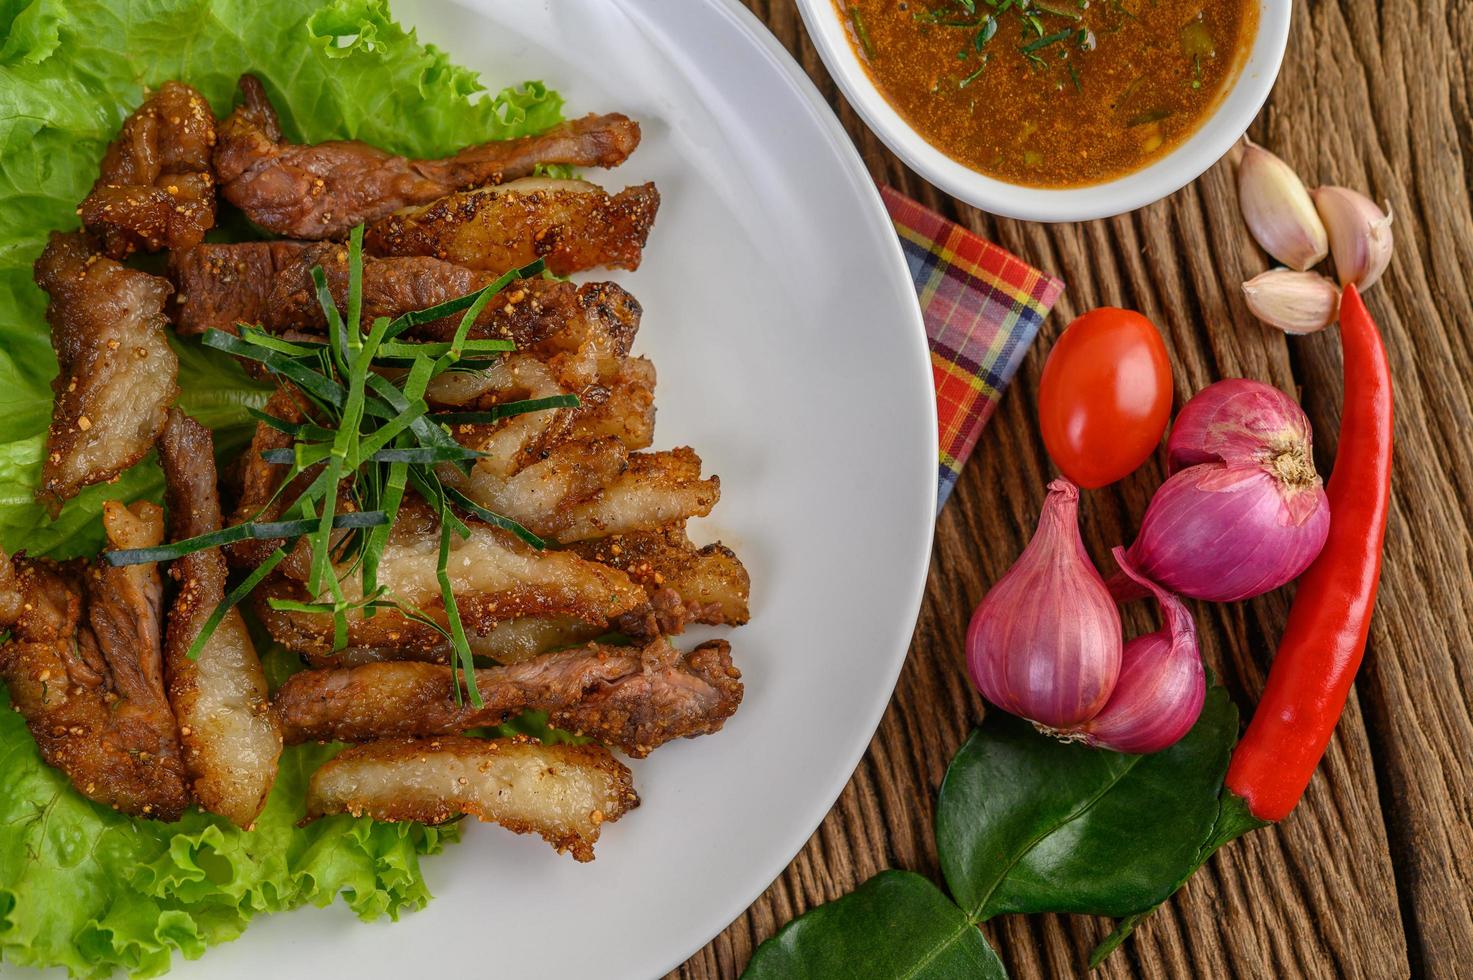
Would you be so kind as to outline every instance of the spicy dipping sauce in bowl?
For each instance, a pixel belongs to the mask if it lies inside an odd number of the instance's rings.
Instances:
[[[1195,179],[1233,146],[1266,99],[1283,57],[1291,0],[799,0],[810,33],[845,94],[885,143],[926,179],[959,198],[992,213],[1033,220],[1080,220],[1123,213],[1160,199]]]

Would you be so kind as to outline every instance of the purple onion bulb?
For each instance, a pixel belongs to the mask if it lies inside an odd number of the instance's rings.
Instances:
[[[969,674],[981,694],[996,707],[1050,729],[1073,728],[1092,718],[1105,704],[1115,686],[1121,667],[1122,646],[1120,616],[1105,584],[1086,553],[1077,525],[1078,487],[1061,478],[1051,483],[1035,534],[1019,558],[988,593],[971,618],[966,645]]]
[[[1306,460],[1312,460],[1312,430],[1307,416],[1292,398],[1276,387],[1248,379],[1226,379],[1203,388],[1184,405],[1177,416],[1167,441],[1168,472],[1173,473],[1190,466],[1208,462],[1221,462],[1233,465],[1258,461],[1268,452],[1300,452]]]
[[[1313,461],[1311,429],[1306,415],[1286,394],[1261,383],[1237,379],[1208,386],[1183,408],[1167,445],[1172,474],[1151,499],[1138,537],[1125,556],[1137,572],[1172,592],[1197,599],[1224,602],[1250,598],[1280,587],[1300,575],[1322,550],[1329,528],[1328,500]],[[1118,576],[1111,584],[1117,598],[1128,599],[1146,594],[1139,584]]]
[[[1122,548],[1116,548],[1114,554],[1124,573],[1154,594],[1162,614],[1162,630],[1134,638],[1124,645],[1120,675],[1111,696],[1099,713],[1074,732],[1090,745],[1133,754],[1155,753],[1176,744],[1192,727],[1200,715],[1205,700],[1206,682],[1192,616],[1179,599],[1132,570]]]

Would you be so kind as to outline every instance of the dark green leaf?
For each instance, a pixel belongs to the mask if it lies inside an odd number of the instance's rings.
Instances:
[[[1043,911],[1118,916],[1143,912],[1165,899],[1200,862],[1199,855],[1212,837],[1219,810],[1218,794],[1238,729],[1237,712],[1221,687],[1212,687],[1197,725],[1175,746],[1154,755],[1130,756],[1061,742],[1036,732],[1029,723],[994,710],[953,760],[940,791],[937,819],[938,846],[944,875],[958,903],[974,917]]]
[[[250,343],[223,331],[211,329],[200,339],[204,345],[260,363],[273,373],[286,378],[325,404],[341,408],[348,395],[343,387],[320,372],[276,351]]]
[[[1217,849],[1247,832],[1268,825],[1248,812],[1246,802],[1224,787],[1219,802],[1218,814],[1211,834],[1194,861],[1171,890],[1172,894],[1209,859]],[[1096,967],[1122,944],[1139,924],[1149,917],[1160,906],[1158,902],[1149,909],[1121,919],[1114,931],[1093,950],[1089,963],[1091,968]]]
[[[514,534],[535,549],[542,550],[546,548],[547,542],[514,520],[484,508],[456,489],[449,487],[442,487],[447,500],[485,522]]]
[[[451,352],[452,341],[438,342],[434,341],[416,342],[391,341],[381,345],[376,361],[410,361],[419,356],[439,357]],[[504,352],[515,350],[516,346],[513,341],[492,338],[465,340],[462,345],[462,351],[481,353]]]
[[[576,408],[582,404],[577,395],[563,394],[538,398],[513,401],[491,406],[488,410],[438,413],[431,416],[432,421],[444,424],[488,424],[518,415],[555,408]]]
[[[235,525],[195,537],[153,547],[104,551],[102,557],[110,566],[122,566],[171,560],[198,551],[246,540],[264,540],[300,537],[318,526],[318,520],[288,520],[271,522],[251,522]],[[336,515],[331,524],[332,529],[353,529],[374,527],[388,523],[388,517],[380,512],[359,512]]]
[[[230,611],[278,566],[286,557],[286,551],[277,547],[265,560],[222,599],[199,630],[187,651],[188,660],[198,659],[206,643]]]
[[[889,870],[877,874],[853,893],[809,911],[759,947],[743,976],[746,980],[791,980],[861,977],[871,980],[922,978],[929,980],[1005,980],[1007,972],[976,926],[927,879],[912,872]]]

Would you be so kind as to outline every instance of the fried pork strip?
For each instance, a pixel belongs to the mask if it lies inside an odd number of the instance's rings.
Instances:
[[[523,617],[568,617],[587,623],[607,623],[646,604],[646,593],[622,572],[561,551],[536,551],[507,532],[470,520],[471,536],[463,540],[453,536],[447,571],[466,632],[483,634],[499,623]],[[435,518],[424,505],[407,499],[380,558],[377,581],[398,601],[417,609],[444,626],[446,619],[437,576],[439,532]],[[333,621],[327,614],[274,611],[267,602],[272,596],[299,600],[310,598],[301,582],[281,575],[257,589],[257,612],[273,637],[292,650],[323,656],[333,652]],[[371,618],[355,612],[348,617],[348,645],[369,647],[434,646],[443,641],[443,634],[392,609],[381,609]],[[344,595],[350,604],[361,599],[361,577],[339,569]]]
[[[584,644],[609,631],[609,624],[589,624],[570,617],[522,617],[495,624],[484,634],[467,634],[468,645],[475,657],[488,658],[502,664],[517,663],[550,651]],[[351,647],[329,653],[311,653],[306,655],[314,667],[350,667],[379,662],[405,660],[439,664],[450,664],[454,649],[446,642],[433,646]]]
[[[244,101],[221,125],[213,160],[224,196],[256,224],[280,235],[306,239],[342,238],[357,223],[375,220],[406,206],[425,203],[455,191],[528,177],[539,164],[563,164],[578,167],[613,167],[623,162],[639,143],[639,125],[621,114],[589,116],[560,125],[540,135],[473,146],[438,160],[411,160],[357,141],[336,141],[305,145],[285,142],[276,112],[258,79],[245,74],[238,83]]]
[[[688,448],[652,453],[630,452],[631,445],[648,445],[653,433],[653,369],[645,361],[628,358],[600,358],[594,352],[576,351],[541,359],[528,354],[511,355],[482,371],[462,372],[431,385],[430,400],[468,410],[483,410],[504,402],[573,392],[587,401],[581,407],[525,414],[489,425],[457,425],[451,430],[459,442],[484,454],[466,476],[446,468],[441,477],[482,505],[517,520],[541,536],[564,543],[634,531],[651,530],[708,513],[719,498],[719,479],[702,479],[700,458]]]
[[[568,852],[579,862],[590,861],[603,824],[617,820],[640,803],[629,770],[602,747],[591,745],[544,745],[525,737],[493,740],[446,736],[430,740],[389,739],[349,748],[321,767],[310,779],[306,803],[309,818],[344,812],[380,820],[440,823],[465,813],[516,832],[539,834],[560,853]]]
[[[212,328],[234,333],[239,323],[263,325],[276,330],[284,330],[296,325],[287,318],[278,319],[269,301],[271,285],[277,276],[301,257],[306,247],[303,243],[290,241],[260,241],[229,244],[208,243],[171,251],[168,260],[168,274],[176,289],[168,310],[178,333],[185,335],[202,334]]]
[[[186,248],[199,243],[215,221],[215,191],[211,157],[216,138],[215,119],[207,101],[193,87],[170,80],[149,96],[125,122],[118,137],[110,144],[101,164],[101,175],[79,209],[84,226],[100,240],[105,254],[119,260],[138,250],[153,252],[161,248]]]
[[[275,713],[270,708],[267,681],[242,615],[232,608],[219,623],[194,660],[187,653],[207,620],[225,596],[228,570],[220,549],[212,548],[185,555],[172,563],[169,574],[181,585],[169,611],[165,646],[169,697],[178,720],[185,761],[194,794],[204,808],[248,829],[264,806],[275,777],[283,743]],[[159,446],[166,482],[171,537],[178,540],[218,531],[222,524],[211,433],[179,410],[173,408]]]
[[[567,549],[588,559],[623,571],[648,591],[653,599],[662,591],[672,591],[684,606],[689,621],[715,625],[741,625],[749,620],[750,579],[747,570],[731,550],[718,542],[698,548],[691,542],[683,526],[678,525],[651,531],[627,533],[573,544]],[[667,627],[662,632],[679,632]]]
[[[38,495],[53,513],[85,486],[110,480],[146,455],[164,426],[166,411],[177,396],[178,360],[165,339],[163,308],[171,288],[167,282],[90,252],[81,234],[53,233],[35,268],[35,281],[51,296],[47,316],[60,370],[52,385],[55,397]]]
[[[587,559],[623,571],[646,590],[650,603],[609,623],[585,623],[569,617],[525,617],[496,624],[486,634],[468,636],[472,654],[506,664],[518,663],[550,651],[583,644],[613,629],[641,639],[681,633],[690,623],[736,626],[748,622],[749,575],[737,556],[720,542],[696,548],[680,525],[654,531],[629,533],[575,544],[567,549]],[[451,663],[451,647],[443,643],[434,646],[356,647],[310,657],[315,667],[345,667],[394,660],[412,660],[442,664]]]
[[[642,649],[594,645],[546,654],[509,666],[479,669],[474,674],[484,706],[457,699],[451,668],[416,662],[385,662],[344,669],[310,670],[295,674],[277,693],[275,701],[289,743],[316,740],[364,741],[392,735],[446,735],[501,722],[526,710],[548,711],[550,724],[613,745],[640,759],[669,740],[717,732],[738,707],[744,690],[725,641],[710,641],[683,655],[662,637]]]
[[[543,458],[505,478],[494,470],[496,455],[485,456],[460,483],[460,489],[477,503],[520,522],[539,536],[564,544],[659,528],[709,513],[719,498],[719,477],[702,478],[700,458],[688,447],[653,453],[630,453],[617,438],[564,443],[541,451]]]
[[[7,684],[13,705],[24,716],[46,762],[64,772],[84,796],[129,814],[176,820],[190,802],[174,719],[165,695],[160,649],[162,582],[154,565],[120,567],[0,556],[0,624],[11,632],[0,652],[0,678]],[[144,502],[130,509],[111,501],[104,508],[104,524],[111,543],[118,548],[151,547],[162,541],[162,511]]]
[[[405,209],[381,219],[368,228],[364,240],[367,251],[384,256],[432,256],[468,267],[502,273],[542,258],[551,272],[562,276],[605,265],[637,270],[660,201],[652,182],[611,194],[589,181],[529,177],[506,184],[453,194],[418,208]]]
[[[213,328],[234,332],[237,322],[256,324],[275,332],[299,331],[322,333],[326,323],[309,273],[315,265],[323,268],[336,303],[345,305],[347,290],[347,248],[336,243],[276,242],[210,243],[171,253],[169,273],[178,290],[170,311],[180,333],[191,335]],[[470,336],[511,339],[523,350],[564,349],[576,338],[586,341],[597,334],[609,350],[626,355],[638,327],[641,310],[635,298],[613,283],[576,284],[551,280],[529,279],[510,284],[480,316]],[[383,258],[364,257],[363,322],[431,307],[484,287],[498,276],[427,257]],[[418,326],[413,335],[426,340],[450,340],[459,322],[459,314]]]

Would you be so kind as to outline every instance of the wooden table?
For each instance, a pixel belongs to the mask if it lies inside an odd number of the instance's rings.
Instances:
[[[1298,0],[1283,75],[1251,135],[1286,158],[1311,183],[1342,183],[1391,200],[1396,213],[1397,259],[1367,300],[1385,334],[1397,386],[1396,473],[1381,592],[1367,660],[1334,741],[1302,805],[1284,824],[1244,837],[1222,851],[1099,972],[1102,977],[1473,976],[1473,462],[1473,69],[1473,4],[1465,0]],[[929,586],[907,665],[871,748],[829,816],[790,867],[746,913],[672,977],[735,977],[758,944],[804,910],[844,894],[882,868],[906,868],[939,878],[932,826],[935,795],[948,762],[985,709],[963,672],[961,646],[969,612],[1017,555],[1034,526],[1049,472],[1034,413],[1043,353],[1073,316],[1099,305],[1140,309],[1160,326],[1174,355],[1177,400],[1218,378],[1245,375],[1298,391],[1314,423],[1321,473],[1331,468],[1341,395],[1338,343],[1333,333],[1291,340],[1258,325],[1244,307],[1237,284],[1267,267],[1238,218],[1231,170],[1224,163],[1172,198],[1130,216],[1086,224],[1049,226],[991,218],[921,182],[869,133],[829,79],[790,0],[746,0],[811,75],[855,140],[874,176],[1066,280],[1067,290],[984,435],[938,524]],[[1247,604],[1195,608],[1205,656],[1245,711],[1255,703],[1291,598],[1287,590]],[[1110,928],[1104,919],[1039,916],[996,919],[983,928],[1016,978],[1082,976],[1088,951]],[[1098,561],[1132,532],[1163,472],[1159,459],[1117,487],[1088,495],[1082,513],[1086,540]]]

